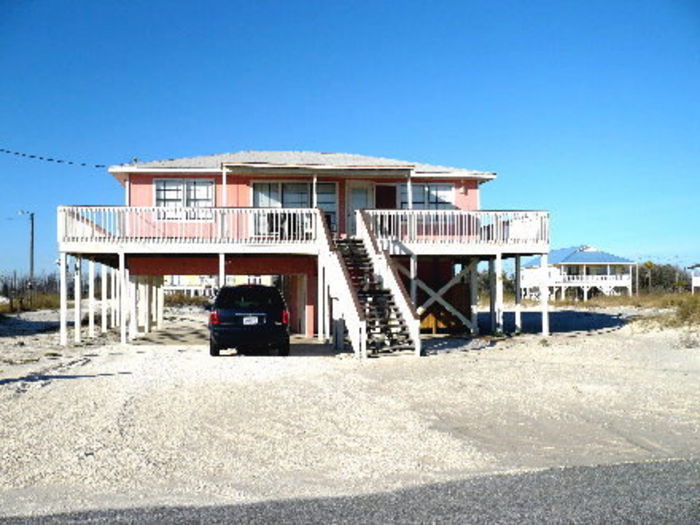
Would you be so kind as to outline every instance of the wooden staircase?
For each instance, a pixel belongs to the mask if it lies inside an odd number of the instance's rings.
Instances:
[[[367,326],[367,350],[369,354],[415,349],[407,325],[395,303],[392,292],[384,287],[375,273],[372,262],[361,239],[347,238],[335,241],[338,251],[342,257],[351,281],[351,286],[361,306],[364,310]]]

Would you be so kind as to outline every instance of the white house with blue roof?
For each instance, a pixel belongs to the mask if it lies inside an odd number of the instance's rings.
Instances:
[[[691,282],[691,293],[694,294],[696,288],[700,288],[700,264],[697,264],[688,268],[690,272],[692,281]]]
[[[531,297],[539,294],[541,284],[546,284],[552,297],[556,300],[558,293],[561,300],[567,296],[567,290],[574,289],[576,296],[586,301],[593,290],[606,295],[618,295],[625,289],[628,295],[632,295],[633,279],[637,263],[591,246],[579,246],[555,250],[549,253],[549,266],[542,268],[539,257],[525,263],[521,271],[520,283],[524,297]]]

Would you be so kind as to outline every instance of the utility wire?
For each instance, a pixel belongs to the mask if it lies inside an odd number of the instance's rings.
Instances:
[[[0,147],[0,153],[4,153],[10,155],[49,162],[72,165],[95,168],[99,169],[108,167],[104,164],[93,164],[49,157],[19,152],[6,149]]]

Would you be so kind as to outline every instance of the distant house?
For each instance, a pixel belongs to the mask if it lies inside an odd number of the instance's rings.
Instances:
[[[691,274],[691,293],[695,293],[695,287],[700,288],[700,263],[695,265],[688,268]]]
[[[180,293],[190,297],[214,297],[219,287],[218,277],[214,275],[164,275],[163,290],[166,295]],[[228,286],[232,286],[244,284],[262,284],[270,286],[274,284],[274,277],[269,275],[226,275],[224,284]]]
[[[554,298],[566,298],[568,290],[575,290],[576,297],[581,297],[584,301],[588,300],[591,291],[596,291],[605,295],[619,295],[623,290],[632,295],[634,269],[637,263],[590,246],[580,246],[551,251],[549,258],[549,267],[542,268],[538,257],[524,264],[521,274],[521,287],[526,298],[538,293],[543,279]]]

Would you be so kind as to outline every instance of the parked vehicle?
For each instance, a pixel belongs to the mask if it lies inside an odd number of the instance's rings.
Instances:
[[[289,312],[282,296],[276,288],[262,285],[223,286],[218,293],[211,309],[209,317],[210,343],[210,355],[218,356],[221,349],[234,348],[239,352],[264,349],[271,355],[289,356]]]

